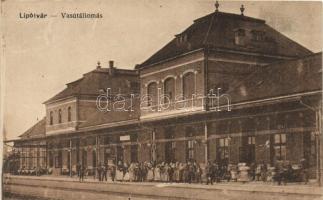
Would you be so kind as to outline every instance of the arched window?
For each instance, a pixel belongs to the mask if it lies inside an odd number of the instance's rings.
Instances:
[[[71,120],[71,107],[68,107],[68,122],[72,121]]]
[[[58,123],[62,123],[62,114],[61,109],[59,109],[58,114]]]
[[[157,83],[155,82],[150,83],[147,87],[148,93],[148,106],[153,106],[157,104]]]
[[[168,101],[174,101],[175,99],[175,79],[173,78],[167,78],[164,82],[164,94],[165,96],[164,103],[168,103]]]
[[[190,99],[192,98],[194,93],[195,93],[195,79],[194,75],[195,76],[193,72],[188,72],[190,73],[186,73],[182,78],[183,84],[183,98],[186,99]]]
[[[50,111],[50,125],[53,125],[53,113],[54,112]]]

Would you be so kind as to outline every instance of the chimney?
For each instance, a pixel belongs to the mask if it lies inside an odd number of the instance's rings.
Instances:
[[[99,60],[97,63],[97,67],[95,68],[100,69],[101,67],[101,65],[99,64],[101,64]]]
[[[115,70],[114,66],[114,62],[115,61],[111,60],[109,62],[109,73],[110,75],[114,75],[114,70]]]
[[[111,60],[109,62],[109,68],[114,68],[114,62],[115,61]]]

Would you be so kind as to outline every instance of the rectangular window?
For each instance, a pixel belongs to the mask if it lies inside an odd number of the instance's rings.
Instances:
[[[193,140],[189,140],[187,144],[188,150],[187,155],[188,153],[188,159],[193,159],[194,157],[194,141]]]
[[[248,139],[248,145],[255,145],[255,136],[249,136]]]
[[[220,147],[224,147],[224,139],[222,138],[223,139],[219,139],[219,143]]]
[[[265,32],[261,31],[257,31],[253,30],[252,33],[252,39],[256,41],[263,41],[265,37]]]
[[[228,147],[229,145],[229,138],[220,138],[219,141],[220,147]]]
[[[227,137],[225,138],[220,138],[218,141],[219,146],[218,149],[218,158],[221,160],[228,160],[229,156],[229,140],[231,140]]]
[[[55,168],[62,168],[62,151],[59,151],[57,156],[55,156]]]
[[[275,134],[274,137],[274,155],[276,160],[286,160],[286,134]]]
[[[193,127],[186,127],[186,131],[185,129],[187,141],[186,142],[186,159],[189,160],[194,159],[194,145],[196,141],[195,141],[194,137],[194,133],[195,131]]]
[[[173,141],[171,144],[173,150],[174,149],[176,148],[176,142]]]
[[[53,167],[53,154],[51,150],[49,153],[49,167]]]

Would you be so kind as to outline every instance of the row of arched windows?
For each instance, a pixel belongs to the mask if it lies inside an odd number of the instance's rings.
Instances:
[[[62,123],[62,109],[59,109],[57,115],[57,119],[58,119],[57,123],[60,123],[58,124]],[[72,117],[71,109],[73,108],[69,107],[68,106],[67,113],[67,121],[70,122]],[[50,125],[53,125],[54,121],[54,112],[52,111],[50,111]]]
[[[185,73],[182,77],[182,98],[185,99],[190,99],[192,98],[194,93],[195,93],[195,76],[194,72],[187,72],[189,73]],[[174,77],[169,77],[164,80],[163,85],[163,93],[165,96],[165,101],[169,101],[174,102],[176,95],[175,93],[176,89],[176,85],[175,83],[176,81]],[[148,106],[152,106],[157,104],[158,92],[158,87],[157,82],[152,82],[147,85],[147,86],[148,102]]]

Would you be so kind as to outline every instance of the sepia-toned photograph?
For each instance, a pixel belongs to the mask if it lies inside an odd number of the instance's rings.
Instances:
[[[1,199],[8,200],[256,200],[323,200],[322,63],[323,31],[322,1],[287,1],[162,0],[1,0],[0,21],[0,75],[0,123],[2,155],[1,162]]]

